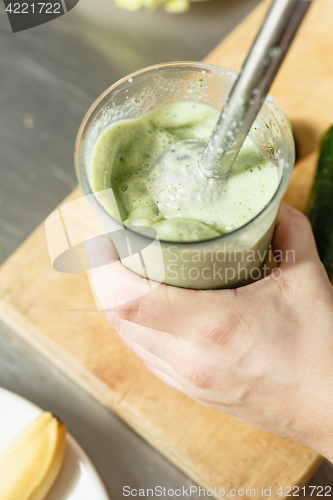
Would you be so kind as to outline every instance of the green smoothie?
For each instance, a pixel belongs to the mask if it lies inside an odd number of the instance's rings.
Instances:
[[[92,179],[92,189],[97,192],[112,188],[116,199],[121,219],[124,225],[142,233],[147,225],[155,229],[161,241],[197,241],[211,239],[238,229],[256,216],[269,202],[278,188],[279,181],[277,167],[266,158],[248,136],[233,166],[230,176],[225,180],[208,179],[202,174],[195,161],[183,162],[181,172],[168,153],[159,164],[154,165],[158,157],[181,140],[194,140],[207,141],[219,116],[219,111],[209,105],[193,102],[180,101],[163,106],[137,119],[116,122],[103,131],[96,144],[93,158]],[[107,199],[100,197],[101,204],[108,210]]]

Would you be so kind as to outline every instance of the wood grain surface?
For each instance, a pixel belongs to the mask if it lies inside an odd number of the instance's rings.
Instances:
[[[61,274],[52,269],[46,243],[44,225],[41,225],[5,263],[0,270],[0,318],[93,396],[113,410],[141,435],[198,483],[207,488],[239,489],[256,488],[256,497],[262,498],[261,487],[272,487],[272,498],[280,498],[276,493],[279,486],[304,484],[322,460],[317,454],[300,445],[254,429],[225,414],[203,407],[186,396],[164,385],[148,371],[137,357],[126,348],[107,322],[103,312],[97,312],[86,274]],[[331,56],[333,43],[332,15],[333,7],[331,0],[316,0],[282,68],[271,92],[293,124],[299,150],[299,160],[285,199],[299,209],[304,209],[314,175],[320,137],[333,121],[333,60]],[[238,70],[269,4],[265,1],[247,17],[205,60]],[[77,188],[63,203],[81,196],[81,192]]]

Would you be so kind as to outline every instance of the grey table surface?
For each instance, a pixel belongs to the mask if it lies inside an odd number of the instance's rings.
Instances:
[[[118,79],[139,68],[162,62],[176,60],[200,60],[257,4],[259,0],[215,0],[195,4],[186,15],[169,15],[161,10],[149,13],[145,11],[127,12],[116,7],[112,0],[81,0],[77,7],[64,16],[47,24],[20,33],[12,34],[2,1],[0,5],[0,212],[0,263],[4,261],[45,218],[76,185],[73,163],[73,152],[75,137],[80,123],[87,109],[97,96]],[[112,413],[80,389],[64,375],[35,352],[4,325],[0,325],[0,385],[59,415],[67,424],[69,430],[89,455],[101,476],[112,499],[123,498],[122,489],[125,484],[135,488],[152,488],[156,485],[174,488],[195,484],[139,437]],[[325,463],[311,480],[311,484],[332,484],[332,469]]]

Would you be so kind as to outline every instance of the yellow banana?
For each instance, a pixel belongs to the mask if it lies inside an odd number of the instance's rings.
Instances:
[[[0,453],[0,500],[43,500],[46,496],[54,482],[60,470],[64,458],[66,438],[66,425],[49,412],[45,412],[27,427]]]

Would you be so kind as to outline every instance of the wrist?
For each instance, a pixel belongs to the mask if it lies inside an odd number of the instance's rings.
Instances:
[[[333,398],[324,396],[321,391],[316,391],[316,396],[312,396],[310,404],[303,410],[307,417],[306,430],[307,428],[306,436],[303,443],[331,462],[333,462]],[[333,389],[331,394],[333,395]]]

